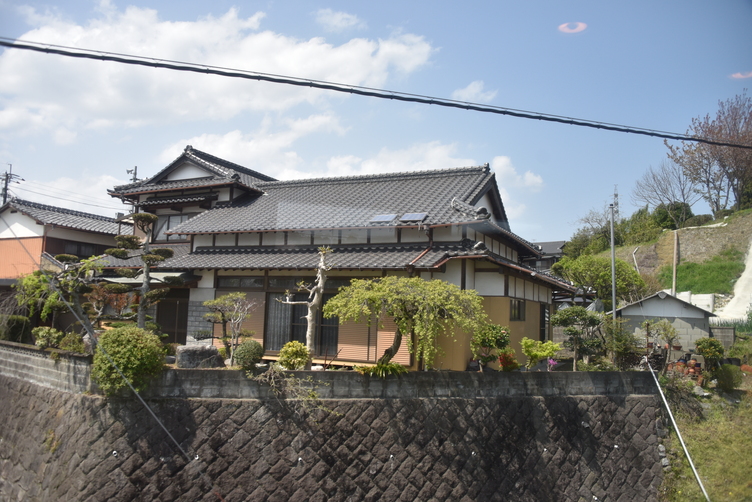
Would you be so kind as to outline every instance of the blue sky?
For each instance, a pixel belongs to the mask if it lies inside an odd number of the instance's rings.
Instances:
[[[693,117],[714,113],[718,102],[740,94],[752,83],[752,4],[749,0],[604,2],[600,1],[373,2],[200,2],[38,1],[24,2],[0,0],[0,36],[4,37],[360,85],[678,133],[685,132]],[[580,225],[577,221],[592,209],[604,208],[617,186],[623,216],[636,209],[629,198],[636,179],[665,158],[666,148],[660,139],[417,104],[402,103],[294,87],[90,61],[5,49],[0,52],[0,164],[25,180],[11,188],[21,198],[110,215],[121,209],[105,190],[128,181],[126,170],[138,166],[139,177],[151,176],[178,156],[186,144],[281,179],[441,168],[489,163],[495,171],[513,231],[530,241],[567,240]],[[694,213],[708,212],[700,203]]]

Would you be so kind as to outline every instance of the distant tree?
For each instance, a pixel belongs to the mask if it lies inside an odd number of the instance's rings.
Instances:
[[[752,182],[752,150],[747,149],[705,144],[692,144],[684,143],[679,146],[669,146],[669,157],[683,167],[687,175],[693,179],[701,188],[701,192],[715,214],[724,209],[728,196],[729,188],[734,197],[735,207],[741,208],[744,201],[744,194]],[[694,118],[686,134],[717,141],[752,146],[752,98],[746,95],[746,88],[743,93],[725,101],[719,101],[718,110],[714,117],[709,116]]]
[[[694,216],[693,212],[688,204],[680,202],[670,202],[672,203],[658,205],[653,212],[652,216],[657,225],[663,229],[675,230],[683,227],[685,222]]]
[[[666,145],[669,149],[668,158],[682,167],[685,173],[695,184],[696,190],[708,204],[713,215],[717,215],[722,211],[727,209],[731,195],[731,183],[725,172],[714,157],[708,146],[700,143],[683,142],[681,146],[671,145],[665,140]]]
[[[681,165],[669,159],[661,162],[658,168],[649,167],[647,171],[636,183],[631,197],[635,203],[643,203],[655,208],[662,207],[667,208],[669,216],[674,223],[674,228],[681,228],[683,222],[692,216],[691,208],[701,196],[697,193],[697,186],[691,177],[687,175]]]
[[[169,288],[151,289],[151,269],[163,261],[173,256],[173,250],[168,248],[152,248],[150,243],[154,226],[159,219],[156,215],[148,213],[137,213],[131,215],[135,228],[141,231],[144,235],[143,239],[136,235],[120,235],[116,236],[117,247],[105,250],[105,254],[121,259],[125,259],[137,256],[141,261],[141,267],[137,269],[120,268],[116,270],[119,275],[130,278],[135,278],[141,274],[141,286],[136,288],[128,288],[138,294],[139,300],[137,314],[137,326],[143,330],[146,325],[146,312],[148,308],[162,300],[169,293]],[[166,284],[175,286],[183,284],[178,276],[168,276],[163,279]]]
[[[589,255],[583,255],[573,260],[566,257],[555,264],[552,268],[553,273],[573,282],[576,286],[581,286],[594,290],[597,298],[603,301],[606,310],[612,310],[611,263],[610,258],[600,257]],[[616,259],[616,292],[617,300],[632,301],[636,298],[646,296],[647,286],[639,273],[622,260]]]
[[[404,277],[389,276],[377,279],[353,279],[350,285],[340,288],[339,293],[325,304],[323,311],[326,318],[337,316],[341,322],[352,320],[365,320],[369,322],[374,318],[392,317],[397,327],[393,341],[378,361],[379,365],[388,363],[400,349],[403,336],[407,336],[408,350],[427,367],[431,366],[439,350],[435,341],[442,334],[454,339],[453,330],[455,326],[472,333],[481,328],[486,318],[482,305],[482,298],[473,290],[461,290],[458,286],[439,280],[427,281],[418,277]]]
[[[647,206],[646,206],[634,212],[629,218],[621,220],[618,224],[618,229],[617,234],[623,235],[623,245],[636,245],[651,241],[657,238],[662,232],[662,228],[656,223]]]

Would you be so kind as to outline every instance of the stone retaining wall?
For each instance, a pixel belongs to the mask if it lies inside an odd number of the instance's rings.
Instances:
[[[146,394],[146,401],[180,445],[181,452],[136,398],[104,399],[100,396],[63,391],[0,372],[0,496],[0,500],[221,500],[323,501],[470,500],[529,501],[657,500],[663,474],[657,449],[662,434],[659,399],[640,374],[517,373],[513,374],[415,373],[370,386],[359,374],[327,371],[316,378],[331,378],[320,409],[308,409],[298,401],[280,400],[257,389],[258,399],[198,398],[186,396],[202,375],[216,383],[199,388],[222,388],[215,382],[250,384],[238,371],[170,372]],[[347,391],[340,386],[349,379]],[[163,397],[171,392],[181,397]]]

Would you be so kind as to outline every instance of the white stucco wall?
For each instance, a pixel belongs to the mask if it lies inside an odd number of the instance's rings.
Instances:
[[[4,238],[38,237],[43,235],[44,231],[44,227],[38,224],[31,218],[19,212],[13,213],[7,209],[2,215],[0,222],[0,238]]]

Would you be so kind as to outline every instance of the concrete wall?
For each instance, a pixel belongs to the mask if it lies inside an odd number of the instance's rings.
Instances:
[[[67,392],[81,393],[93,391],[90,379],[92,357],[79,355],[64,351],[40,350],[34,346],[5,341],[0,341],[0,376],[14,377],[44,387]],[[60,358],[56,360],[51,356],[54,352]]]
[[[0,500],[219,500],[218,494],[226,501],[265,500],[379,500],[502,500],[507,501],[656,500],[663,476],[658,447],[664,432],[660,418],[660,402],[644,373],[506,373],[422,372],[385,380],[371,379],[349,372],[315,373],[324,409],[308,409],[299,401],[269,396],[268,390],[246,379],[240,371],[169,371],[144,394],[149,407],[179,444],[179,449],[142,404],[132,397],[108,398],[59,390],[20,378],[24,369],[0,373],[0,422]],[[245,389],[255,389],[257,398],[229,399],[244,394]]]

